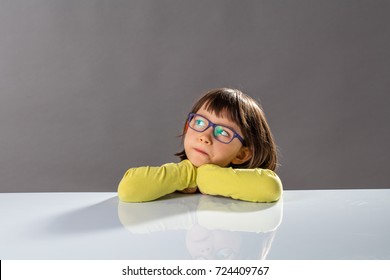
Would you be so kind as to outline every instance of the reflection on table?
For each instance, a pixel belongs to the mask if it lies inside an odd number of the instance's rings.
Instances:
[[[182,246],[192,259],[265,259],[271,247],[276,231],[282,220],[283,202],[271,203],[252,203],[225,198],[202,195],[189,195],[185,196],[175,196],[148,203],[118,203],[118,215],[121,222],[131,235],[137,235],[144,236],[146,241],[155,233],[162,232],[176,234],[182,230],[185,241],[166,244],[159,234],[154,236],[161,240],[154,249],[163,253],[169,250],[177,250]]]
[[[173,194],[155,201],[144,203],[120,203],[115,192],[103,193],[0,193],[0,259],[67,259],[136,260],[215,259],[248,259],[291,260],[390,259],[390,202],[390,189],[366,189],[364,190],[324,190],[284,191],[282,201],[267,204],[238,201],[233,199],[196,194],[192,195]]]

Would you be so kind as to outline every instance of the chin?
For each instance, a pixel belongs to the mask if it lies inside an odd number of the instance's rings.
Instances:
[[[210,162],[204,160],[193,158],[188,158],[191,163],[195,166],[198,167],[202,165],[210,163]]]
[[[205,164],[207,163],[203,163],[198,161],[194,161],[190,160],[190,161],[195,167],[199,167],[204,164]]]

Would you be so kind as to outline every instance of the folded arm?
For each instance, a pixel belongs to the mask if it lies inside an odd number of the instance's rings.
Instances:
[[[203,193],[211,195],[218,195],[246,201],[257,202],[273,202],[279,200],[282,193],[282,184],[280,179],[275,172],[270,170],[257,168],[253,169],[241,169],[225,168],[210,164],[206,164],[199,167],[197,171],[197,183],[199,190]]]
[[[163,196],[179,190],[183,190],[187,188],[191,188],[196,186],[196,169],[187,159],[179,163],[171,163],[165,164],[159,167],[150,167],[148,166],[144,167],[132,168],[127,171],[118,186],[118,196],[121,201],[128,202],[141,202],[154,200]]]

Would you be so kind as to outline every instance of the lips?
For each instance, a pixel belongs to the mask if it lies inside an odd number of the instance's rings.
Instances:
[[[208,155],[208,153],[203,150],[198,148],[194,148],[195,151],[199,153],[204,155]]]

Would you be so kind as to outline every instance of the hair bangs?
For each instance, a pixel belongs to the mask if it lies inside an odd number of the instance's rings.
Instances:
[[[227,91],[220,91],[215,94],[206,95],[203,101],[198,103],[198,108],[193,108],[197,111],[203,106],[208,112],[213,113],[218,117],[224,117],[226,116],[229,120],[234,122],[241,126],[243,125],[243,117],[241,114],[241,110],[237,110],[243,106],[240,104],[241,99],[238,95],[238,93],[232,90]]]

